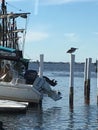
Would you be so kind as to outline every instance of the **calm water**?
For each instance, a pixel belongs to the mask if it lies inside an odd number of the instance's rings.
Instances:
[[[26,113],[27,114],[12,114],[8,113],[6,114],[4,113],[0,114],[0,120],[4,122],[4,126],[5,130],[98,130],[98,108],[96,98],[96,76],[94,72],[93,72],[91,80],[91,98],[90,105],[88,105],[84,104],[84,80],[83,73],[77,72],[75,73],[74,86],[74,109],[72,110],[69,109],[69,72],[61,71],[48,71],[44,74],[48,76],[48,77],[56,79],[58,81],[58,85],[54,88],[61,91],[62,95],[63,98],[61,100],[57,101],[56,102],[49,98],[50,97],[45,96],[43,100],[42,108],[41,109],[35,108],[29,108]]]

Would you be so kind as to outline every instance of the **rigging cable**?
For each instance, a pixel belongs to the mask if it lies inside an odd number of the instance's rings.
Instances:
[[[24,54],[24,49],[25,43],[25,39],[27,31],[28,21],[30,21],[26,18],[25,30],[23,36],[23,46],[22,44],[23,56]],[[12,5],[7,2],[6,3],[7,5],[21,12],[26,12],[24,11],[23,10],[18,8],[18,7]]]
[[[23,10],[18,8],[18,7],[12,5],[7,2],[6,3],[7,5],[19,11],[23,11]]]

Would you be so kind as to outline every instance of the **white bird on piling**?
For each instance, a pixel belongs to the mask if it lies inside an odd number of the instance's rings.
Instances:
[[[70,54],[75,52],[78,48],[71,47],[67,52],[67,53],[71,53]]]

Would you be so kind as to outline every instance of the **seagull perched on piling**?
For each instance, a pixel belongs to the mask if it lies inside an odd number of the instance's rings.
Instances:
[[[70,54],[75,52],[78,48],[71,47],[67,52],[67,53],[71,53]]]

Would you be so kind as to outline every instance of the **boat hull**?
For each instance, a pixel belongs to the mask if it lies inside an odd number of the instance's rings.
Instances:
[[[19,84],[14,84],[2,82],[0,84],[0,99],[7,100],[5,99],[10,100],[25,102],[38,103],[42,100],[42,97],[41,93],[36,90],[33,86],[34,85],[21,84],[17,83]]]

